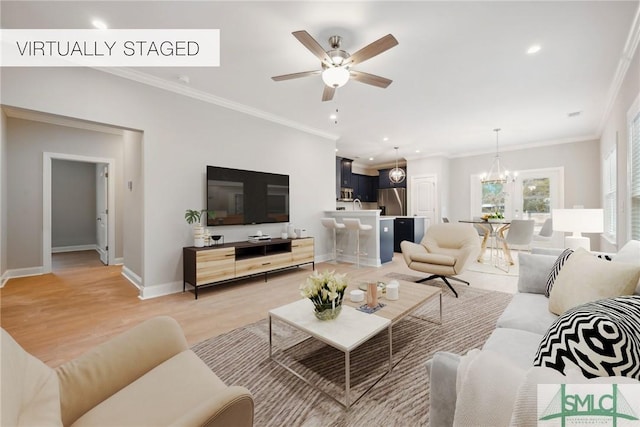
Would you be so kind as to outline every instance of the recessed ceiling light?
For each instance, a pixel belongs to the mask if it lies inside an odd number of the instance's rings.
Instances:
[[[387,137],[383,137],[383,141],[385,141],[385,142],[389,140],[389,138]]]
[[[108,28],[106,24],[102,21],[96,19],[92,21],[92,24],[96,29],[105,30]]]
[[[369,161],[373,161],[375,159],[373,157],[369,157]]]
[[[416,152],[414,153],[420,153],[420,150],[418,149],[414,151]]]
[[[537,44],[534,44],[529,47],[526,53],[530,55],[534,54],[540,51],[541,50],[541,46]]]
[[[329,117],[329,119],[333,120],[337,119],[337,115],[335,114],[331,114]]]
[[[335,152],[338,152],[338,148],[335,148]]]

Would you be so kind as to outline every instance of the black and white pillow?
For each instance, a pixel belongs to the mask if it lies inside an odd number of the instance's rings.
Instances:
[[[555,262],[547,278],[545,290],[545,296],[549,297],[554,283],[560,271],[567,260],[571,255],[574,251],[571,249],[565,249],[559,256]]]
[[[568,364],[578,366],[586,378],[617,376],[623,376],[640,380],[640,317],[640,296],[633,295],[599,300],[581,305],[566,312],[554,322],[543,338],[534,359],[534,366],[548,367],[563,373]]]

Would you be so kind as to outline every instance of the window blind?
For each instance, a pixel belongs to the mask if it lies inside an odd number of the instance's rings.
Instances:
[[[614,243],[616,242],[617,206],[617,199],[616,195],[617,189],[617,151],[615,146],[605,159],[603,165],[603,184],[604,206],[604,217],[605,223],[604,232],[605,236],[610,242]]]

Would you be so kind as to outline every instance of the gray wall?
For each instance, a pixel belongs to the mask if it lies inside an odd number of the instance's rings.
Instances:
[[[311,236],[325,235],[319,222],[324,210],[335,209],[335,142],[331,140],[250,115],[87,68],[43,69],[30,68],[26,69],[7,69],[2,71],[2,104],[143,131],[142,171],[143,223],[143,297],[182,289],[182,247],[192,244],[191,230],[184,220],[184,209],[199,209],[205,206],[205,168],[207,164],[285,174],[290,175],[291,221],[297,227],[306,228]],[[216,227],[215,232],[223,234],[226,241],[243,240],[259,228],[266,233],[279,235],[282,225]],[[324,239],[316,239],[316,257],[329,256],[329,243]],[[12,253],[16,244],[20,252],[34,251],[33,247],[25,248],[13,239],[8,245]],[[38,223],[39,202],[34,200],[32,223]],[[38,232],[25,231],[35,242],[40,243]],[[38,187],[37,179],[31,182],[32,187]],[[41,260],[30,258],[30,265]],[[11,206],[10,217],[15,209]]]
[[[52,234],[51,239],[52,249],[61,249],[67,247],[91,245],[97,244],[96,207],[96,165],[92,163],[54,159],[51,168],[51,230]]]
[[[123,254],[128,275],[134,274],[136,282],[139,286],[143,270],[143,249],[144,237],[143,232],[144,228],[143,213],[143,190],[144,186],[142,166],[142,145],[143,133],[134,131],[125,131],[123,136],[124,144],[124,180],[123,201],[126,207],[127,214],[123,216],[123,231],[126,241]],[[131,181],[131,188],[127,185]]]
[[[2,281],[7,268],[7,211],[8,213],[7,204],[7,154],[7,118],[4,111],[0,111],[0,281]]]
[[[600,155],[602,159],[608,154],[616,143],[617,139],[617,245],[612,245],[603,238],[603,250],[610,251],[615,251],[625,244],[630,237],[630,231],[628,227],[629,218],[628,207],[629,197],[628,178],[629,174],[628,167],[628,158],[630,157],[628,136],[627,113],[635,99],[640,95],[640,45],[638,45],[630,63],[618,95],[612,107],[609,115],[605,123],[603,132],[600,141]]]
[[[122,165],[123,147],[122,137],[117,135],[9,117],[7,131],[8,186],[7,191],[8,210],[7,215],[7,269],[35,268],[42,266],[43,182],[43,152],[78,155],[100,158],[113,158],[116,164],[115,179],[117,188],[122,188]],[[122,206],[116,190],[116,257],[122,257]]]
[[[598,140],[552,145],[512,151],[500,152],[501,159],[512,171],[557,167],[564,167],[564,207],[571,207],[575,205],[582,205],[586,208],[601,208],[599,146]],[[482,155],[450,159],[450,209],[449,216],[457,220],[470,217],[470,174],[480,174],[490,166],[495,154]]]

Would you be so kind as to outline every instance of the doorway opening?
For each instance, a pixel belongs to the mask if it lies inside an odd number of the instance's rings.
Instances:
[[[56,269],[74,266],[105,265],[113,265],[115,258],[115,215],[108,214],[115,211],[114,176],[108,172],[113,169],[114,159],[44,152],[43,164],[43,272],[48,273]]]

